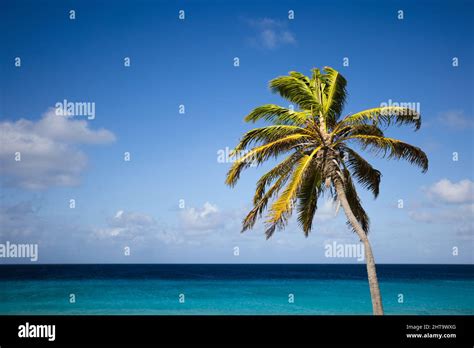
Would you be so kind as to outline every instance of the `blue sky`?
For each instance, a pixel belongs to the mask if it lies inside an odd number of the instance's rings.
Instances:
[[[383,174],[380,197],[374,201],[367,192],[359,191],[372,223],[371,240],[378,263],[473,263],[473,132],[474,128],[473,83],[473,2],[456,0],[447,2],[435,1],[333,1],[179,1],[49,1],[2,1],[0,9],[1,49],[0,110],[1,145],[0,242],[39,243],[40,262],[356,262],[350,259],[336,260],[324,257],[324,245],[334,242],[357,243],[357,239],[345,226],[342,210],[335,218],[331,206],[322,202],[313,233],[306,239],[294,222],[267,242],[260,227],[240,235],[240,222],[250,206],[254,184],[265,168],[250,169],[233,190],[223,184],[230,163],[218,163],[218,151],[234,146],[243,132],[253,127],[242,120],[255,106],[273,102],[287,107],[289,103],[268,91],[268,80],[292,70],[308,73],[312,67],[333,66],[347,78],[349,95],[345,114],[392,102],[419,102],[423,123],[418,133],[407,127],[389,129],[386,133],[423,148],[431,161],[427,174],[407,163],[367,157]],[[95,103],[96,115],[92,121],[83,116],[57,117],[52,108],[63,100]],[[13,161],[16,150],[23,154],[20,162]],[[131,67],[124,67],[124,57],[130,57]],[[124,152],[130,152],[131,161],[123,161]],[[69,208],[69,199],[76,199],[76,208]],[[179,10],[185,10],[185,20],[178,19]],[[75,10],[76,19],[69,19],[69,10]],[[15,67],[15,57],[21,58],[21,67]],[[235,56],[240,59],[240,67],[233,66]],[[131,255],[124,255],[125,246],[131,247]],[[185,105],[185,114],[178,113],[180,104]],[[288,18],[289,9],[295,12],[294,20]],[[458,57],[459,66],[453,67],[453,57]],[[453,152],[458,152],[459,160],[453,162]],[[403,209],[397,208],[398,200],[403,199]],[[343,66],[343,58],[349,58],[349,66]],[[239,256],[233,255],[236,245],[240,250]],[[405,18],[397,19],[399,9]]]

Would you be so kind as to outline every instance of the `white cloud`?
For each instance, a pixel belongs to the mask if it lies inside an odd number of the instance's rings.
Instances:
[[[453,207],[449,206],[445,206],[439,207],[429,210],[423,210],[419,209],[415,210],[411,210],[409,213],[410,218],[418,222],[435,223],[439,222],[446,223],[460,222],[468,220],[473,220],[474,216],[474,204],[461,204]]]
[[[30,242],[40,235],[44,227],[43,221],[37,217],[35,206],[30,202],[27,201],[9,205],[4,204],[0,205],[0,240],[4,241],[9,240],[18,242],[19,241],[26,241]]]
[[[180,215],[183,228],[188,232],[197,231],[206,231],[213,230],[220,227],[224,227],[224,216],[220,212],[217,206],[212,204],[208,202],[205,202],[202,208],[196,208],[192,207],[184,210]]]
[[[333,200],[329,199],[328,199],[324,201],[322,205],[317,208],[315,215],[315,219],[321,221],[325,221],[333,219],[336,217],[336,211],[337,205]]]
[[[89,128],[87,121],[83,120],[78,120],[68,116],[57,116],[53,109],[49,109],[38,122],[22,119],[15,122],[7,121],[0,122],[0,166],[2,173],[6,178],[3,183],[12,186],[17,186],[28,189],[44,189],[51,186],[71,186],[79,184],[79,176],[86,166],[88,157],[77,147],[82,144],[102,144],[109,143],[115,140],[115,135],[106,129],[93,130]],[[21,161],[15,161],[15,155],[18,151],[21,155]]]
[[[264,19],[252,20],[247,20],[247,24],[255,30],[255,36],[251,40],[252,43],[258,47],[271,50],[275,49],[284,45],[292,45],[296,44],[296,39],[293,33],[287,29],[286,23],[281,21],[269,18],[262,18]]]
[[[457,183],[453,182],[447,179],[442,179],[428,188],[428,193],[431,198],[437,200],[447,203],[464,203],[473,201],[474,197],[474,184],[471,180],[467,179],[462,180]]]
[[[128,212],[120,210],[114,214],[113,218],[109,219],[107,226],[102,228],[95,228],[93,232],[93,236],[100,239],[108,239],[110,238],[114,240],[125,241],[155,242],[159,241],[167,243],[177,243],[181,241],[181,238],[161,225],[151,216],[146,214],[135,212]]]
[[[410,218],[414,220],[414,221],[421,222],[431,223],[434,222],[435,216],[432,212],[425,211],[411,210],[408,214]]]
[[[474,219],[474,202],[472,204],[474,191],[474,183],[468,179],[462,180],[456,183],[447,179],[443,179],[424,190],[429,200],[426,204],[413,207],[408,213],[409,217],[413,220],[417,222],[433,224],[449,224],[449,229],[458,231],[457,236],[464,237],[472,232],[472,227]]]
[[[441,113],[438,119],[442,124],[450,128],[461,130],[471,128],[474,126],[474,120],[471,118],[466,116],[463,111],[459,110],[452,110]]]

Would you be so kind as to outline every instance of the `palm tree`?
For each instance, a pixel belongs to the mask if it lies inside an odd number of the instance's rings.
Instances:
[[[411,163],[420,166],[425,173],[429,167],[426,154],[419,148],[396,139],[385,137],[381,126],[412,124],[417,131],[421,124],[420,115],[412,109],[393,106],[377,107],[341,117],[346,97],[346,80],[337,70],[325,66],[322,71],[313,68],[311,78],[298,72],[289,72],[289,76],[280,76],[270,81],[271,90],[295,105],[296,109],[270,104],[257,107],[245,118],[245,122],[255,122],[262,119],[273,124],[268,126],[251,130],[245,134],[232,152],[236,159],[226,177],[226,184],[232,187],[236,184],[242,171],[253,164],[259,164],[285,153],[289,155],[258,180],[253,201],[253,208],[244,219],[242,232],[252,228],[267,209],[266,234],[268,240],[276,230],[284,229],[294,209],[297,210],[299,224],[306,237],[310,233],[319,197],[326,192],[344,209],[348,225],[358,236],[364,247],[373,312],[376,316],[384,313],[372,250],[367,235],[369,231],[369,217],[363,208],[354,185],[355,181],[372,192],[376,199],[382,174],[373,167],[348,144],[352,143],[383,157],[407,160]],[[266,208],[271,200],[271,207]]]

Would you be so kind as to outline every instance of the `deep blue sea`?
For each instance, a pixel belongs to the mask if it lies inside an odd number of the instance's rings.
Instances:
[[[222,314],[226,315],[265,314],[371,314],[371,305],[365,265],[361,264],[253,265],[212,265],[119,264],[115,265],[0,265],[0,314]],[[377,270],[386,314],[474,314],[474,265],[378,265]],[[75,295],[75,303],[70,303],[70,293]]]

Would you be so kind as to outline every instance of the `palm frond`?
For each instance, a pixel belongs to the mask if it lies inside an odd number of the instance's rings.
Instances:
[[[280,190],[286,183],[292,171],[289,168],[286,172],[282,173],[275,182],[270,187],[266,193],[264,190],[258,200],[254,200],[254,205],[253,209],[249,212],[243,221],[241,233],[253,227],[258,217],[260,217],[266,208],[269,201],[274,195],[277,195]]]
[[[312,70],[311,68],[312,75],[311,73],[310,85],[313,91],[317,88],[316,87],[317,83],[321,81],[322,75],[322,74],[319,68],[313,68]]]
[[[276,230],[277,226],[278,228],[278,223],[273,223],[269,225],[265,231],[266,239],[268,240],[273,235]]]
[[[378,126],[380,124],[390,126],[393,122],[397,125],[413,124],[415,127],[415,131],[419,129],[421,125],[421,115],[416,111],[410,108],[402,107],[386,106],[388,107],[378,107],[362,111],[348,116],[340,121],[342,126],[354,124],[373,124]]]
[[[383,157],[387,156],[389,158],[404,159],[408,161],[409,163],[414,164],[422,168],[422,172],[426,172],[428,168],[428,159],[425,153],[418,147],[416,147],[393,138],[382,137],[370,135],[356,135],[345,138],[348,139],[355,139],[359,141],[364,149],[370,147],[377,155],[381,153]]]
[[[242,171],[253,164],[260,164],[272,156],[276,157],[281,154],[295,148],[300,144],[302,139],[307,138],[307,135],[299,134],[294,134],[267,144],[254,148],[235,161],[227,174],[226,180],[226,184],[230,186],[234,186],[238,180]],[[234,155],[237,155],[234,150]]]
[[[381,172],[375,169],[363,158],[355,151],[348,147],[344,147],[343,149],[347,154],[347,158],[346,165],[353,175],[363,187],[371,191],[375,198],[379,195],[379,187],[381,179]]]
[[[378,127],[374,125],[360,124],[356,124],[354,125],[350,125],[339,128],[331,133],[334,138],[335,136],[340,137],[354,135],[373,135],[383,137],[384,135],[383,131]]]
[[[273,204],[270,210],[270,216],[267,222],[271,225],[275,225],[283,226],[286,222],[292,211],[295,198],[299,189],[303,182],[307,169],[312,161],[313,158],[320,149],[322,147],[318,147],[309,155],[304,155],[298,162],[298,164],[294,171],[291,179],[288,185],[278,199]],[[271,235],[267,234],[268,239]],[[274,229],[270,229],[270,231],[274,231]]]
[[[337,71],[329,67],[324,67],[325,75],[325,80],[326,84],[324,92],[326,99],[323,103],[323,112],[326,119],[326,123],[329,127],[333,127],[343,110],[346,98],[346,86],[347,82],[343,76]]]
[[[308,236],[312,228],[315,213],[317,209],[317,201],[323,189],[323,185],[322,174],[316,159],[314,157],[311,166],[312,170],[306,176],[297,195],[298,201],[298,221],[306,237]]]
[[[310,114],[302,111],[297,111],[282,107],[277,105],[271,104],[266,104],[256,108],[248,115],[243,119],[247,122],[255,122],[261,119],[270,122],[274,124],[291,125],[301,126],[305,125],[309,118]]]
[[[300,134],[311,136],[312,135],[307,129],[296,126],[288,125],[274,125],[265,127],[253,129],[244,134],[238,145],[235,148],[232,153],[236,153],[239,151],[245,150],[249,145],[257,143],[262,142],[263,144],[273,142],[291,135]]]
[[[280,76],[270,81],[270,86],[271,90],[275,93],[279,93],[282,97],[293,103],[297,105],[302,109],[315,111],[320,109],[320,105],[314,95],[310,87],[305,82],[300,79],[293,76]]]
[[[262,198],[265,193],[266,187],[270,185],[274,180],[290,172],[293,168],[295,164],[303,155],[301,152],[295,152],[289,156],[265,174],[258,180],[253,200],[254,205],[258,204],[258,203]]]
[[[349,170],[346,168],[343,169],[344,183],[344,189],[346,197],[352,212],[361,226],[365,233],[369,233],[369,226],[370,222],[369,218],[367,214],[363,208],[358,195],[355,187],[352,180]],[[355,231],[354,228],[348,220],[347,225]]]
[[[304,83],[311,89],[311,82],[309,78],[305,75],[299,72],[293,71],[291,71],[290,70],[289,75],[300,80]]]

